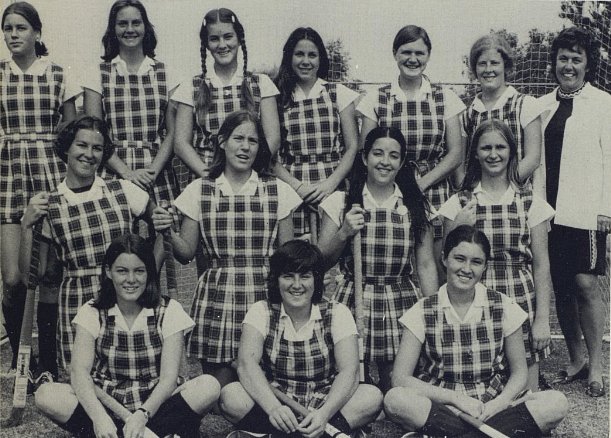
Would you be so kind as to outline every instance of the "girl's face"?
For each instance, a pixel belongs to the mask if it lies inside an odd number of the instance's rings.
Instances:
[[[446,255],[444,253],[443,262],[447,271],[447,281],[448,289],[454,292],[472,292],[476,284],[480,281],[486,267],[486,257],[482,248],[479,244],[463,241]]]
[[[225,152],[226,162],[225,167],[225,171],[230,170],[234,173],[239,173],[250,172],[257,155],[259,147],[259,139],[256,127],[252,122],[248,121],[243,123],[236,128],[227,139],[222,139],[220,146]]]
[[[119,10],[117,14],[115,28],[116,37],[121,47],[130,49],[135,48],[142,47],[143,41],[145,34],[145,26],[140,11],[136,8],[132,6],[128,6]]]
[[[66,154],[68,171],[70,175],[77,178],[83,182],[90,182],[95,178],[96,172],[102,162],[104,149],[104,137],[99,132],[87,129],[80,129],[77,133],[71,145]]]
[[[500,53],[495,49],[486,49],[480,56],[476,64],[476,76],[482,87],[482,91],[495,91],[505,85],[505,68],[504,61]]]
[[[135,302],[145,291],[147,284],[147,272],[145,264],[137,255],[133,254],[124,253],[119,255],[111,267],[106,267],[106,275],[113,283],[116,292],[117,302]]]
[[[284,273],[279,276],[279,289],[284,306],[292,308],[302,308],[305,306],[310,306],[312,301],[312,297],[314,293],[315,285],[314,275],[312,271],[304,273],[292,272],[288,273]]]
[[[362,157],[367,170],[367,183],[382,186],[386,186],[394,183],[397,174],[403,163],[401,156],[401,146],[396,140],[386,137],[375,140],[371,149],[367,155]]]
[[[41,33],[33,28],[29,22],[22,16],[18,14],[8,14],[5,18],[3,25],[4,40],[9,50],[13,56],[28,56],[35,55],[35,42],[40,39]]]
[[[410,79],[420,78],[425,70],[430,57],[430,53],[424,41],[420,37],[420,39],[403,45],[398,48],[394,56],[398,66],[401,76]]]
[[[319,52],[317,46],[310,40],[303,39],[299,41],[294,50],[293,53],[291,66],[297,77],[297,81],[303,83],[312,83],[316,81],[318,71],[320,64]]]
[[[207,26],[208,32],[208,36],[207,47],[211,54],[217,64],[224,66],[230,65],[237,62],[237,54],[240,43],[232,23],[215,23]]]
[[[498,131],[488,131],[481,136],[478,143],[476,151],[476,158],[479,162],[482,170],[482,175],[486,174],[490,176],[506,175],[510,156],[510,148],[508,143]]]
[[[559,49],[556,60],[556,67],[555,72],[563,91],[570,92],[577,90],[584,83],[586,74],[589,70],[587,63],[587,56],[585,51],[580,47],[576,46],[569,50],[564,48]]]

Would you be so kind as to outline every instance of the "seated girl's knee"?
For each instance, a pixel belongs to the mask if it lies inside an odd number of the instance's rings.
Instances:
[[[253,408],[254,402],[239,382],[233,382],[223,387],[220,394],[219,405],[220,410],[223,416],[232,422],[236,422],[240,419]]]
[[[35,393],[35,405],[41,412],[47,416],[54,417],[60,409],[67,408],[72,404],[78,403],[75,395],[70,385],[58,383],[47,383],[40,386]],[[70,403],[69,399],[73,399]]]
[[[385,411],[390,418],[393,418],[397,413],[401,411],[405,403],[405,388],[396,387],[390,389],[386,394],[383,399],[383,407]]]
[[[361,384],[358,388],[361,398],[369,405],[373,408],[377,409],[379,412],[383,407],[384,396],[379,388],[373,385],[367,384]]]
[[[184,389],[181,390],[181,392],[186,391],[191,392],[197,395],[202,395],[208,398],[218,399],[220,395],[221,388],[219,383],[217,379],[210,375],[202,375],[190,380],[184,384]]]

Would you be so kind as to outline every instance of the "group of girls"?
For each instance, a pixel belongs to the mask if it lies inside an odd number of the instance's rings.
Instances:
[[[83,86],[85,116],[75,120],[74,97],[61,68],[41,60],[41,24],[35,9],[25,1],[12,4],[3,12],[2,27],[13,60],[2,62],[2,160],[1,191],[3,308],[12,346],[18,338],[18,311],[24,273],[28,270],[34,225],[44,217],[41,273],[49,272],[54,251],[64,270],[60,289],[58,362],[79,383],[88,380],[81,375],[94,358],[79,359],[71,370],[71,351],[76,341],[92,349],[101,328],[79,330],[79,309],[103,290],[102,273],[112,281],[113,261],[103,260],[112,239],[135,230],[153,242],[157,231],[167,235],[180,262],[200,257],[201,272],[190,313],[195,325],[187,336],[187,352],[200,359],[203,372],[215,376],[222,387],[239,378],[232,363],[238,358],[243,319],[254,303],[266,299],[269,259],[277,247],[297,236],[317,238],[318,226],[308,221],[310,211],[319,209],[322,220],[318,242],[327,270],[339,261],[343,277],[332,297],[354,310],[356,270],[350,242],[358,232],[361,236],[365,361],[377,364],[382,391],[405,382],[390,376],[394,366],[413,371],[414,363],[393,363],[408,333],[417,334],[400,318],[422,298],[436,295],[454,246],[442,251],[444,235],[461,224],[470,224],[487,234],[493,244],[487,272],[456,274],[455,282],[476,280],[512,298],[529,316],[520,321],[528,366],[528,388],[538,390],[538,364],[549,346],[550,265],[547,250],[547,223],[555,212],[533,191],[530,179],[541,159],[541,120],[532,99],[507,85],[507,72],[511,70],[511,50],[500,36],[485,36],[472,47],[470,64],[483,89],[468,109],[452,91],[432,83],[424,74],[433,46],[425,30],[410,24],[399,31],[391,48],[398,67],[398,80],[365,96],[355,109],[357,94],[339,84],[327,83],[328,57],[320,36],[311,27],[294,30],[285,45],[278,77],[272,82],[267,76],[249,72],[244,28],[233,11],[222,8],[206,13],[200,30],[202,73],[177,86],[177,76],[155,57],[156,37],[144,7],[138,0],[119,0],[112,6],[105,35],[103,60]],[[170,160],[173,150],[192,172],[192,182],[179,194]],[[75,393],[90,417],[96,413],[90,390]],[[128,331],[142,307],[120,306]],[[489,366],[470,353],[471,370]],[[451,198],[451,177],[461,184],[460,191]],[[60,115],[67,124],[54,143]],[[143,411],[145,415],[160,407],[159,397]],[[363,115],[359,142],[355,110]],[[143,306],[161,310],[163,298]],[[348,192],[340,191],[351,168]],[[148,226],[134,226],[135,218],[145,218]],[[243,71],[238,71],[238,52],[242,51]],[[120,330],[113,327],[107,335],[111,340]],[[163,259],[157,244],[157,269]],[[5,255],[20,252],[19,262]],[[208,52],[214,60],[211,70],[207,64]],[[116,396],[111,385],[101,385]],[[483,399],[481,391],[469,395]],[[97,300],[94,309],[105,309]]]

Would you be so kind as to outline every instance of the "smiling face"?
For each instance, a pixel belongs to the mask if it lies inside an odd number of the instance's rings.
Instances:
[[[299,41],[294,50],[293,53],[291,66],[297,78],[297,83],[312,83],[316,81],[320,62],[319,52],[317,46],[310,40],[303,39]]]
[[[148,275],[145,264],[137,255],[133,254],[123,253],[118,256],[111,267],[106,267],[106,275],[113,283],[118,304],[134,302],[143,294],[146,288]]]
[[[556,60],[556,75],[563,91],[567,92],[571,92],[580,88],[585,81],[585,76],[589,69],[587,63],[587,56],[585,51],[580,47],[576,46],[571,49],[561,48],[558,52]]]
[[[510,146],[503,136],[497,131],[487,131],[481,135],[477,147],[476,154],[476,158],[479,162],[482,170],[482,175],[496,176],[501,175],[506,175],[510,157]]]
[[[91,184],[95,178],[96,172],[102,162],[104,149],[104,137],[97,131],[86,129],[80,129],[76,134],[74,139],[70,147],[66,153],[68,170],[67,177],[70,188]]]
[[[448,292],[457,293],[473,292],[476,284],[480,281],[486,267],[486,259],[485,252],[479,244],[470,242],[462,241],[443,257],[443,263],[447,271],[447,282]]]
[[[312,302],[312,298],[315,288],[315,281],[313,271],[309,271],[304,273],[292,272],[281,274],[278,279],[281,298],[285,308],[302,308],[310,306]]]
[[[421,38],[415,41],[401,45],[396,51],[394,56],[401,75],[405,78],[411,80],[420,78],[425,70],[430,57],[430,52],[424,41]]]
[[[476,65],[476,75],[481,85],[484,92],[493,92],[504,86],[505,86],[505,64],[502,56],[497,49],[488,49],[483,52],[478,59]]]
[[[368,154],[363,156],[363,161],[367,169],[367,183],[369,186],[373,185],[384,186],[393,185],[397,174],[403,163],[401,156],[401,147],[397,141],[388,137],[383,137],[376,140],[373,144],[371,149]]]
[[[227,66],[237,62],[237,54],[240,43],[232,23],[215,23],[207,26],[208,37],[207,42],[207,47],[215,61],[217,63],[223,66]]]
[[[41,35],[40,31],[35,30],[27,20],[22,16],[18,14],[8,14],[5,18],[3,25],[3,33],[5,42],[13,57],[32,56],[36,56],[35,44]]]
[[[238,174],[250,172],[255,161],[259,147],[259,140],[256,127],[252,122],[248,121],[236,127],[227,139],[222,139],[220,146],[225,152],[225,172],[230,172]]]
[[[121,48],[126,49],[141,48],[142,46],[145,34],[145,25],[140,12],[137,8],[130,6],[121,9],[117,14],[115,28],[116,36]]]

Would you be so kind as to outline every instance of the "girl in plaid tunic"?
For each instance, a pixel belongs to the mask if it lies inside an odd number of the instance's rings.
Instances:
[[[98,298],[90,301],[81,308],[73,322],[77,330],[70,384],[49,384],[41,386],[36,393],[36,404],[39,409],[63,428],[79,436],[117,437],[117,428],[121,428],[125,438],[142,438],[146,427],[160,437],[175,433],[184,438],[198,438],[201,419],[217,400],[219,395],[219,384],[210,376],[200,376],[177,388],[176,383],[185,333],[193,327],[193,323],[178,302],[160,294],[156,265],[152,247],[139,236],[127,234],[119,237],[110,244],[103,261],[104,275]],[[95,387],[100,388],[128,409],[132,413],[124,422],[112,416],[96,397]]]
[[[278,114],[275,99],[278,91],[267,75],[250,73],[247,69],[248,61],[244,27],[232,11],[225,8],[210,10],[204,17],[200,32],[201,47],[200,49],[202,73],[181,84],[172,98],[177,104],[175,146],[176,153],[196,177],[206,177],[214,155],[214,147],[219,129],[228,115],[237,110],[248,109],[260,117],[268,143],[275,152],[279,148],[279,136]],[[238,70],[238,48],[242,48],[243,68],[241,74]],[[209,52],[214,61],[213,68],[209,71],[206,61]]]
[[[103,257],[108,246],[114,238],[130,232],[135,218],[152,211],[153,206],[145,192],[129,181],[121,180],[107,182],[96,176],[97,169],[113,154],[113,148],[105,123],[96,117],[84,116],[69,123],[59,134],[55,146],[55,152],[67,165],[66,179],[51,193],[44,192],[33,197],[22,220],[22,236],[20,256],[20,265],[24,270],[29,264],[33,225],[43,216],[44,220],[42,234],[57,250],[64,269],[64,277],[60,287],[59,320],[57,342],[59,354],[58,360],[60,367],[68,371],[75,332],[71,323],[79,308],[89,300],[95,298],[99,289]],[[41,244],[41,265],[44,270],[48,244]]]
[[[322,435],[326,424],[330,423],[344,433],[373,421],[381,410],[382,395],[378,389],[371,385],[357,383],[358,369],[356,326],[349,310],[343,304],[323,299],[324,260],[319,250],[309,243],[301,240],[293,240],[282,246],[270,259],[269,296],[267,300],[258,302],[250,308],[244,320],[237,367],[240,380],[223,388],[220,403],[225,417],[235,424],[236,428],[254,432],[272,434],[297,432],[305,436],[315,438]],[[311,412],[304,418],[298,421],[293,411],[276,399],[269,384],[295,399]]]
[[[279,165],[275,169],[277,175],[292,186],[307,204],[315,206],[341,186],[353,163],[358,147],[357,137],[358,131],[353,104],[359,94],[340,84],[331,84],[326,81],[329,64],[328,54],[321,37],[314,29],[301,27],[292,32],[284,46],[282,62],[275,82],[280,92],[278,99],[282,140],[279,153],[283,166]],[[295,213],[293,218],[296,237],[309,233],[308,207],[305,203]]]
[[[399,69],[399,77],[389,85],[382,87],[376,92],[368,93],[358,105],[357,110],[364,116],[361,131],[361,144],[372,129],[377,126],[399,128],[403,134],[408,145],[407,164],[416,174],[418,185],[425,194],[434,208],[438,209],[450,196],[450,184],[449,179],[453,171],[459,167],[463,158],[463,145],[461,137],[459,115],[465,107],[461,100],[453,91],[430,83],[429,79],[423,74],[430,58],[432,45],[426,31],[418,26],[407,25],[398,32],[393,43],[393,54]],[[443,236],[440,218],[433,219],[435,260],[439,263]],[[438,265],[438,273],[442,276],[442,269]]]
[[[188,353],[200,359],[203,371],[218,378],[223,385],[237,378],[230,364],[237,356],[242,321],[249,307],[266,296],[265,281],[268,269],[268,259],[278,244],[293,238],[291,213],[301,202],[299,196],[285,183],[266,173],[271,157],[261,124],[251,112],[244,110],[230,114],[219,131],[215,160],[208,177],[193,181],[177,199],[175,205],[185,215],[179,234],[172,230],[171,235],[176,258],[185,264],[195,256],[200,238],[203,242],[202,250],[207,268],[200,277],[192,304],[191,315],[197,325],[188,339]],[[155,228],[160,231],[170,227],[170,215],[159,207],[154,214]]]
[[[157,41],[155,33],[144,6],[137,0],[117,0],[111,8],[107,28],[102,41],[105,52],[102,61],[95,70],[95,75],[84,84],[84,108],[86,113],[106,120],[115,148],[115,153],[107,162],[101,173],[105,179],[110,180],[118,177],[129,180],[147,192],[157,205],[163,200],[173,202],[178,193],[178,183],[171,163],[175,110],[168,103],[171,95],[178,84],[176,75],[164,63],[154,59]],[[147,237],[148,231],[141,226],[140,234]]]
[[[2,16],[2,26],[5,42],[12,58],[0,60],[0,243],[1,275],[3,283],[2,306],[5,327],[13,352],[12,369],[16,366],[17,352],[26,293],[25,279],[19,269],[16,254],[19,250],[20,232],[20,220],[29,201],[36,193],[53,190],[65,175],[65,165],[54,155],[52,146],[60,119],[68,122],[76,116],[74,101],[80,91],[62,67],[46,59],[47,49],[41,41],[42,24],[36,8],[25,2],[14,2],[5,9]],[[54,342],[57,317],[57,286],[49,276],[50,283],[43,280],[39,291],[38,322],[41,366],[55,374],[55,350],[47,347]]]
[[[474,226],[487,235],[492,243],[492,257],[488,263],[488,268],[482,277],[482,282],[487,286],[510,297],[527,312],[528,318],[524,323],[522,329],[528,367],[528,387],[533,391],[539,390],[539,361],[548,355],[550,342],[549,304],[552,288],[547,245],[548,221],[555,215],[552,207],[529,188],[522,187],[518,175],[518,158],[516,142],[509,127],[500,120],[491,119],[481,123],[472,135],[472,145],[462,190],[441,207],[439,214],[445,218],[444,224],[448,230],[465,223]]]
[[[480,37],[471,47],[469,62],[471,73],[479,80],[481,87],[481,92],[477,94],[473,102],[462,115],[461,120],[463,132],[467,139],[466,156],[469,157],[470,139],[478,125],[483,121],[492,118],[504,121],[510,128],[517,142],[519,163],[518,172],[521,181],[526,181],[540,165],[541,151],[541,122],[534,97],[528,96],[518,92],[512,86],[507,84],[507,79],[513,68],[513,52],[506,40],[501,34],[496,33]]]
[[[430,212],[428,202],[420,190],[410,169],[404,166],[407,153],[407,146],[401,131],[395,128],[376,127],[368,134],[362,155],[357,158],[350,181],[349,193],[335,192],[321,204],[323,220],[319,245],[330,268],[340,258],[344,278],[337,286],[334,296],[338,301],[354,309],[355,300],[354,265],[351,246],[347,244],[356,233],[360,232],[362,236],[361,250],[362,254],[364,324],[364,363],[376,362],[378,369],[382,391],[390,389],[390,374],[400,340],[399,317],[416,302],[421,294],[414,282],[412,260],[414,256],[421,290],[427,297],[438,288],[436,267],[433,258],[433,239],[430,218],[435,214]]]
[[[393,387],[385,397],[384,404],[388,417],[406,429],[433,436],[456,437],[471,433],[471,427],[456,415],[465,413],[479,419],[509,437],[535,437],[546,436],[557,426],[567,413],[568,405],[565,395],[557,391],[531,393],[524,390],[527,382],[527,372],[520,326],[527,317],[524,311],[509,298],[479,283],[490,257],[490,244],[485,234],[468,225],[460,225],[450,232],[446,239],[443,254],[443,263],[447,271],[447,284],[441,287],[437,293],[420,301],[400,318],[404,332],[393,372]]]

